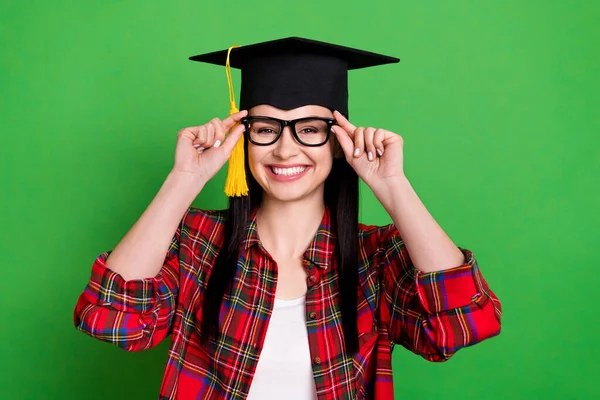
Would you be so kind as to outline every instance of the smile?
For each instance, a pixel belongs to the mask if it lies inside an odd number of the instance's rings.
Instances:
[[[268,175],[272,180],[276,182],[287,183],[293,182],[302,179],[306,175],[311,168],[311,166],[307,165],[295,165],[291,166],[279,165],[271,165],[269,166],[265,166]]]
[[[297,167],[286,168],[274,167],[270,167],[273,172],[273,173],[279,176],[291,176],[298,175],[304,172],[307,168],[306,166]]]

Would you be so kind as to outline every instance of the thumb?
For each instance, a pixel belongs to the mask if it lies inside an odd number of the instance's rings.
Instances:
[[[342,149],[346,156],[347,160],[353,158],[354,144],[348,133],[342,128],[338,126],[332,126],[331,130],[333,131]]]

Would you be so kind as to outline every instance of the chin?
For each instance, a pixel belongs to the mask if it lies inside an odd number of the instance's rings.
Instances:
[[[317,193],[322,192],[318,187],[310,189],[298,187],[291,186],[287,188],[283,187],[271,187],[267,190],[263,189],[265,195],[274,200],[285,202],[291,202],[300,201],[311,197],[317,195]]]

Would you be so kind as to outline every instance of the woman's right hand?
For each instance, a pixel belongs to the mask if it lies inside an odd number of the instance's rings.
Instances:
[[[244,125],[238,123],[247,115],[247,111],[243,110],[230,116],[222,121],[216,118],[203,125],[182,129],[178,134],[175,155],[174,172],[183,172],[192,174],[205,183],[212,179],[229,159],[235,145],[242,136],[244,129]],[[230,134],[225,138],[225,134],[231,129]]]

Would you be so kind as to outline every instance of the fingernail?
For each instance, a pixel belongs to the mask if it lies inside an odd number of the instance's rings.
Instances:
[[[376,149],[377,154],[381,157],[383,154],[383,153],[380,149]]]
[[[200,146],[200,144],[193,144],[194,149],[195,148],[199,148]]]
[[[358,156],[360,152],[360,149],[358,148],[356,148],[354,152],[354,156]]]
[[[202,151],[206,149],[203,147],[198,147],[197,149],[198,151]]]
[[[368,154],[368,160],[371,161],[373,160],[373,156],[372,152],[369,151]]]
[[[215,141],[215,142],[213,146],[216,148],[218,148],[220,146],[221,142],[222,141],[219,140]]]

